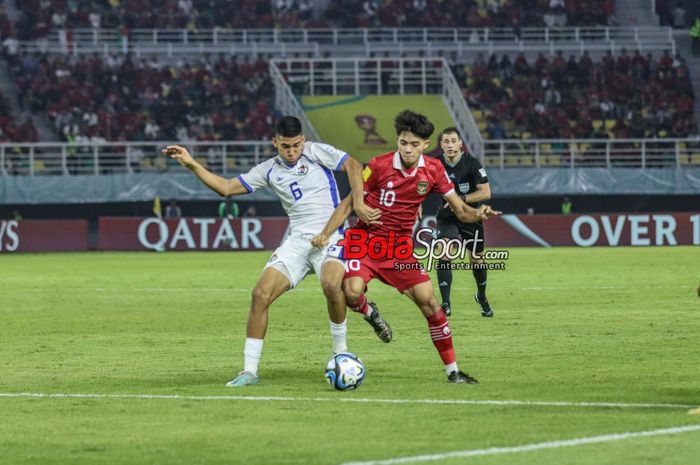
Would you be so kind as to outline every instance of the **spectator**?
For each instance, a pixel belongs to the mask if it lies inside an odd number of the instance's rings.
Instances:
[[[233,219],[239,217],[240,212],[238,204],[230,197],[226,197],[226,199],[219,203],[218,212],[218,216],[221,218]]]
[[[672,12],[672,0],[655,0],[656,13],[659,17],[659,22],[660,26],[671,26],[673,21]]]
[[[506,132],[504,128],[500,122],[497,119],[493,118],[489,120],[486,131],[487,129],[488,135],[489,133],[489,138],[494,140],[501,139],[506,139]]]
[[[675,7],[673,11],[673,27],[677,29],[682,29],[686,27],[685,20],[686,11],[682,2],[678,2]]]
[[[127,163],[131,170],[136,173],[140,172],[141,164],[142,160],[144,157],[144,153],[141,147],[136,146],[132,145],[128,145],[126,149],[126,155]]]
[[[257,216],[257,212],[255,207],[252,205],[250,205],[247,209],[244,214],[244,217],[252,218]]]
[[[169,203],[166,207],[165,214],[165,218],[178,218],[182,217],[182,212],[180,207],[177,203],[175,199],[171,199]]]
[[[690,34],[692,42],[692,53],[694,57],[700,56],[700,17],[696,17],[694,22],[690,30]]]
[[[569,197],[564,197],[561,206],[561,213],[564,215],[568,215],[572,213],[572,203]]]
[[[7,36],[2,42],[3,49],[3,53],[8,62],[11,66],[16,64],[18,59],[19,49],[19,41],[13,36]]]

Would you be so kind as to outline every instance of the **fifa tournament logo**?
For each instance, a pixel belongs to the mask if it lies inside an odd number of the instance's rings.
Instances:
[[[387,143],[379,134],[376,128],[376,118],[370,115],[357,115],[355,118],[355,122],[360,129],[364,131],[364,144],[369,145],[382,145]]]

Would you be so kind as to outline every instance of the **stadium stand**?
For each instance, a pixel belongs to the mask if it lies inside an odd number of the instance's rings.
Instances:
[[[16,118],[13,117],[7,97],[0,93],[0,142],[37,142],[39,138],[37,130],[32,119],[25,117],[18,125]]]
[[[272,2],[268,0],[152,0],[92,0],[79,2],[63,0],[25,0],[16,3],[22,14],[16,23],[18,37],[25,40],[44,37],[53,29],[90,28],[164,28],[229,27],[233,28],[250,26],[250,18],[255,18],[255,22],[258,27],[270,27],[274,26]]]
[[[617,57],[608,52],[600,61],[593,61],[587,52],[580,57],[565,57],[561,51],[551,58],[541,54],[533,62],[521,53],[513,59],[508,55],[492,55],[486,60],[480,54],[471,66],[453,66],[453,70],[484,137],[491,139],[528,138],[546,139],[551,138],[647,138],[686,137],[698,133],[693,117],[694,97],[688,68],[680,54],[673,57],[667,52],[657,59],[651,53],[644,56],[638,52],[630,55],[624,50]]]
[[[571,139],[597,139],[660,138],[671,139],[699,135],[693,120],[694,97],[687,65],[675,51],[673,35],[661,29],[599,27],[615,25],[613,0],[486,0],[470,1],[442,0],[438,7],[423,0],[313,2],[289,0],[96,0],[81,2],[66,0],[29,0],[15,3],[12,14],[0,13],[0,26],[7,63],[18,90],[19,108],[25,115],[2,108],[3,141],[32,142],[39,138],[32,119],[49,120],[55,133],[68,143],[174,140],[221,141],[223,155],[215,164],[227,166],[226,141],[265,141],[275,108],[282,112],[268,69],[268,59],[334,56],[347,49],[373,58],[397,55],[405,59],[438,56],[459,64],[472,59],[477,50],[496,50],[488,59],[478,58],[472,66],[452,65],[452,70],[487,142],[486,154],[502,166],[513,165],[502,154],[508,152],[546,153]],[[398,70],[389,70],[368,82],[376,89],[431,93],[437,85],[395,77]],[[308,79],[300,75],[294,81],[287,76],[289,88],[298,94],[308,91]],[[514,139],[533,142],[537,150],[500,146],[499,141]],[[684,143],[676,149],[675,164],[683,164],[693,148]],[[113,46],[114,34],[130,37],[123,48]],[[407,62],[399,71],[408,75],[419,69]],[[598,151],[600,161],[610,152],[613,142]],[[74,172],[64,164],[52,170],[56,173]],[[646,148],[631,150],[630,157],[639,158]],[[89,171],[101,161],[101,156],[83,167]],[[248,157],[257,161],[261,149],[256,148]],[[460,90],[455,84],[456,101],[462,102]],[[665,47],[673,51],[654,60]],[[533,154],[532,162],[539,165],[543,158]],[[315,51],[298,51],[300,43]],[[603,59],[592,58],[612,48]],[[57,40],[65,48],[50,48]],[[549,144],[539,139],[562,141]]]
[[[20,105],[24,110],[47,115],[57,133],[65,141],[137,140],[262,140],[269,137],[268,130],[272,120],[272,103],[273,89],[268,76],[268,66],[266,62],[220,56],[216,58],[206,57],[190,61],[183,59],[170,63],[152,59],[135,59],[126,55],[102,57],[46,56],[24,55],[11,69],[19,91]]]
[[[614,24],[614,0],[587,0],[583,1],[567,0],[445,0],[437,4],[431,4],[426,0],[395,0],[390,2],[341,0],[330,2],[323,16],[331,24],[347,27],[486,27],[498,28],[511,27],[517,29],[524,27],[602,26]]]
[[[370,27],[522,27],[545,26],[553,27],[570,26],[605,26],[614,24],[614,0],[445,0],[434,6],[425,0],[361,1],[347,0],[328,2],[324,10],[309,0],[96,0],[79,2],[64,0],[24,0],[16,3],[22,14],[15,25],[17,37],[24,40],[46,37],[51,30],[81,28],[117,28],[126,31],[138,28],[178,28],[192,30],[206,28],[243,28],[251,26],[250,18],[255,18],[255,26],[259,28]]]

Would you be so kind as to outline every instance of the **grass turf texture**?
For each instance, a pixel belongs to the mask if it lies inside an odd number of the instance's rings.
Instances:
[[[402,110],[409,109],[426,115],[436,127],[427,153],[438,147],[437,136],[446,127],[455,125],[440,95],[405,95],[401,96],[304,96],[302,101],[305,111],[323,141],[344,150],[362,161],[367,161],[373,157],[397,149],[396,135],[393,123],[395,116]],[[369,115],[375,117],[377,133],[385,140],[387,144],[375,145],[365,144],[365,132],[359,128],[355,120],[356,115]]]
[[[483,320],[473,299],[474,283],[470,272],[454,272],[452,326],[460,366],[483,382],[479,386],[449,385],[427,333],[425,320],[404,296],[376,281],[370,284],[369,297],[378,302],[396,337],[390,344],[382,344],[358,315],[349,315],[349,345],[366,363],[368,376],[358,391],[334,392],[323,381],[323,368],[331,350],[325,302],[315,276],[273,304],[261,368],[261,385],[235,390],[223,386],[241,367],[249,294],[269,253],[113,253],[6,255],[0,259],[0,373],[0,392],[81,393],[219,396],[278,396],[335,399],[433,399],[569,401],[700,404],[700,313],[696,290],[700,249],[689,247],[659,248],[513,249],[506,270],[489,274],[489,295],[496,317]],[[696,424],[700,418],[687,416],[685,409],[475,405],[391,404],[310,401],[32,398],[0,397],[0,463],[156,463],[325,464],[524,444]],[[576,464],[691,463],[700,455],[700,431],[682,434],[497,456],[441,460],[434,463],[525,464]]]

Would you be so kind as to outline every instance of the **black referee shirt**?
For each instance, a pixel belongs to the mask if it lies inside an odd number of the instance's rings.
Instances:
[[[456,193],[461,196],[477,191],[477,184],[489,183],[487,173],[477,158],[463,152],[457,163],[453,166],[448,163],[444,154],[437,157],[442,163],[448,175],[453,182]],[[453,211],[449,208],[444,208],[440,207],[437,216],[440,219],[457,219]],[[478,203],[470,203],[469,205],[475,208],[478,207]]]

